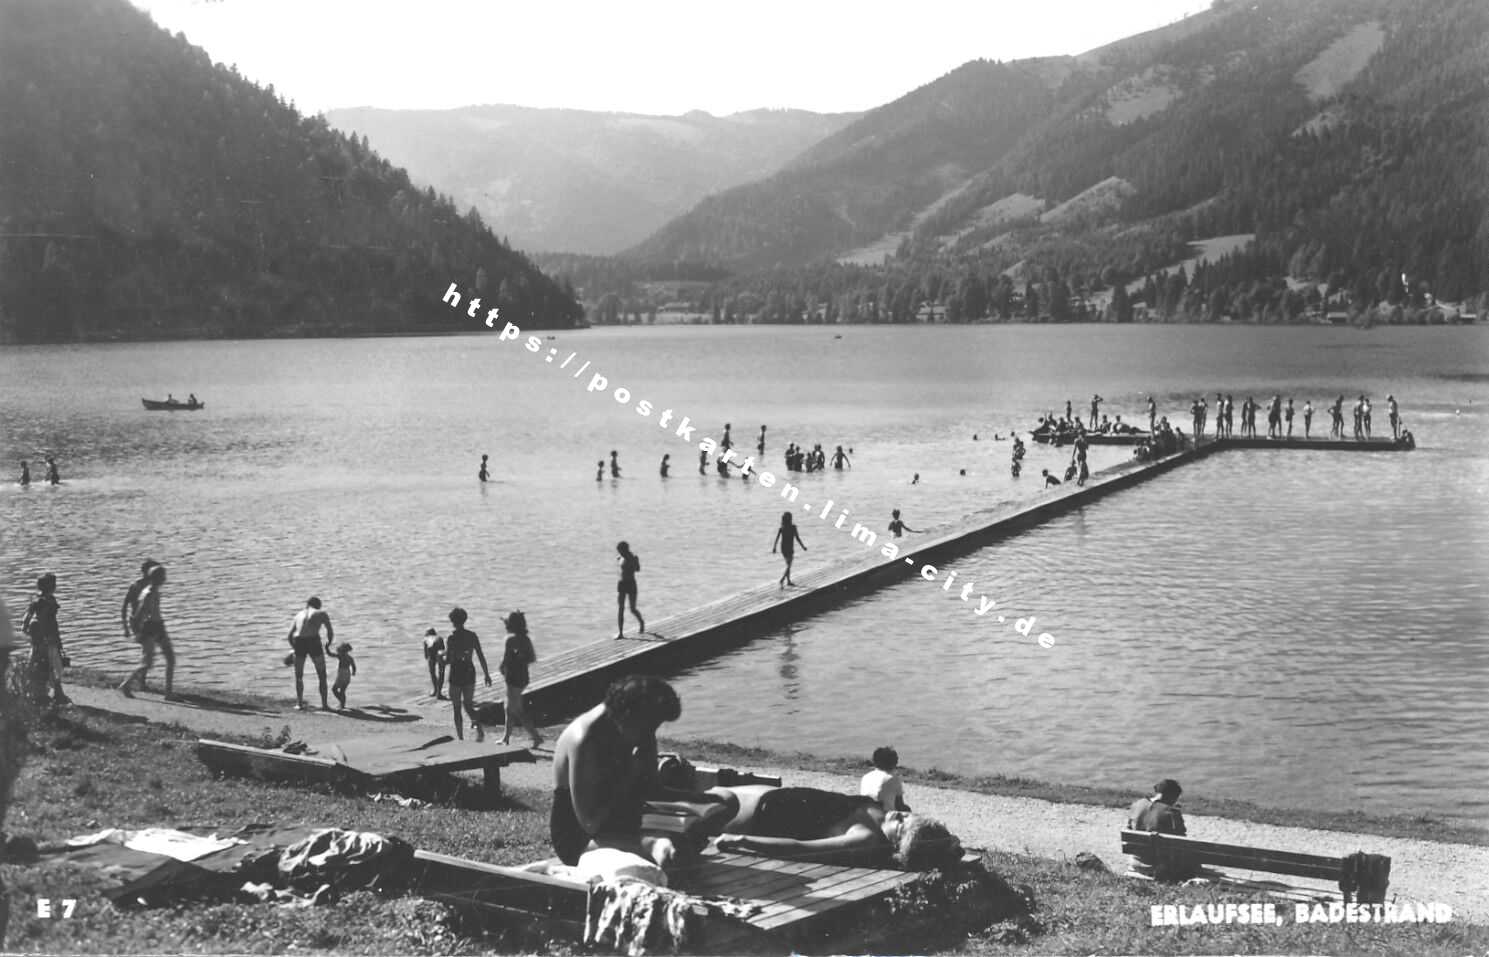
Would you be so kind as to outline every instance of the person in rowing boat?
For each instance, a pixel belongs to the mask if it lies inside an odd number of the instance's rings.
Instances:
[[[190,393],[188,399],[188,405],[192,406],[196,406],[200,404],[197,398],[194,393]]]
[[[954,867],[962,858],[961,842],[939,820],[905,811],[887,811],[872,797],[842,794],[815,788],[744,785],[712,788],[708,793],[735,799],[739,809],[715,845],[722,852],[753,853],[777,858],[854,866],[881,866],[889,862],[910,871]]]

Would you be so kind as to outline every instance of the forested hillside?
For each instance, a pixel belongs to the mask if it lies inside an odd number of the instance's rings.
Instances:
[[[555,251],[586,254],[613,254],[638,242],[709,194],[769,175],[807,148],[854,119],[852,114],[823,115],[799,110],[757,110],[717,117],[698,110],[678,117],[488,105],[446,110],[345,109],[327,112],[327,120],[339,129],[366,136],[376,150],[407,168],[417,182],[433,184],[498,224],[511,243],[534,252]]]
[[[905,321],[930,308],[938,317],[1297,319],[1329,312],[1471,300],[1489,288],[1489,5],[1478,0],[1236,0],[1172,25],[1075,57],[967,66],[857,121],[773,178],[714,197],[631,252],[638,261],[701,262],[732,268],[737,278],[710,291],[714,301],[776,322],[836,318]],[[1255,240],[1196,268],[1165,270],[1191,255],[1190,243],[1228,235]],[[1018,83],[1019,70],[1043,83]]]
[[[481,223],[430,189],[420,190],[361,140],[334,131],[320,118],[304,118],[270,88],[259,88],[159,27],[123,0],[2,0],[0,15],[0,338],[35,342],[109,337],[238,336],[425,331],[468,327],[471,321],[438,301],[450,281],[484,289],[487,300],[531,325],[568,326],[581,314],[575,301]]]

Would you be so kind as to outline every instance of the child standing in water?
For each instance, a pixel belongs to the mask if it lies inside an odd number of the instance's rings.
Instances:
[[[800,538],[798,530],[794,523],[791,511],[786,511],[782,513],[781,523],[773,542],[772,553],[777,553],[777,546],[785,562],[785,569],[779,581],[781,587],[791,586],[790,573],[794,555],[794,548],[799,543],[804,551],[808,549]]]
[[[603,481],[605,464],[603,459],[597,461],[597,468],[596,481]]]
[[[332,690],[339,703],[339,709],[344,709],[346,705],[346,692],[349,686],[352,676],[356,674],[356,664],[351,654],[353,646],[347,642],[343,642],[336,646],[335,654],[338,664],[336,675]]]
[[[477,478],[483,483],[489,481],[488,458],[490,457],[486,454],[481,455],[481,463]]]
[[[526,709],[523,692],[530,679],[529,665],[536,660],[535,650],[527,631],[525,616],[520,610],[511,613],[504,621],[507,631],[503,658],[499,668],[506,684],[505,725],[502,744],[509,744],[513,728],[520,725],[531,735],[531,747],[537,748],[543,740]]]
[[[636,617],[641,635],[645,633],[644,619],[637,609],[637,600],[638,588],[635,576],[641,567],[638,556],[631,552],[630,547],[626,541],[622,541],[617,544],[619,571],[619,579],[617,585],[617,615],[618,629],[616,639],[624,638],[623,630],[625,607],[628,599],[632,614]]]
[[[670,463],[670,454],[664,454],[660,463],[659,473],[662,478],[667,478],[669,473]]]
[[[446,675],[445,650],[445,643],[434,628],[428,628],[423,639],[424,651],[433,693],[437,700],[445,700],[443,689]]]
[[[919,533],[919,531],[909,527],[901,520],[901,513],[899,509],[892,510],[892,520],[888,527],[889,530],[893,532],[896,538],[902,537],[903,532]]]

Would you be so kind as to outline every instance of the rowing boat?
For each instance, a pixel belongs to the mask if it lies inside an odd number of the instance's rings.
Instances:
[[[192,402],[182,402],[178,400],[151,400],[142,398],[143,405],[146,410],[155,411],[194,411],[205,407],[205,403],[200,401]]]

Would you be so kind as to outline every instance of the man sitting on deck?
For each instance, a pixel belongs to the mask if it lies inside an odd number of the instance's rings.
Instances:
[[[669,683],[652,676],[628,676],[611,683],[603,702],[573,720],[555,743],[554,765],[555,783],[549,833],[558,858],[572,867],[590,845],[623,849],[665,866],[678,852],[672,840],[641,836],[643,806],[648,798],[710,805],[702,816],[719,824],[732,818],[739,807],[727,795],[678,792],[660,786],[656,780],[658,763],[656,732],[661,723],[677,720],[681,703]]]

